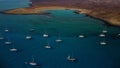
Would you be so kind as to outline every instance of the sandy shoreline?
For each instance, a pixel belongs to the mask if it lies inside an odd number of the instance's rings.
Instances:
[[[120,26],[120,21],[119,21],[115,18],[105,18],[97,14],[101,14],[98,12],[94,12],[91,10],[86,9],[72,8],[68,7],[54,6],[48,6],[50,7],[46,6],[45,7],[41,6],[31,7],[33,6],[29,7],[21,8],[12,9],[0,12],[0,13],[7,14],[21,15],[25,15],[38,14],[45,14],[43,15],[47,14],[51,14],[49,12],[45,12],[42,10],[58,10],[62,9],[69,10],[75,10],[75,13],[79,13],[77,14],[82,13],[83,13],[88,15],[99,19],[105,21],[105,23],[116,26]]]
[[[43,10],[62,10],[60,9],[66,10],[66,9],[78,11],[79,12],[80,10],[80,13],[88,13],[88,10],[84,9],[73,8],[63,7],[55,6],[52,6],[48,7],[29,7],[21,8],[11,9],[3,11],[3,13],[8,14],[40,14],[44,13]]]

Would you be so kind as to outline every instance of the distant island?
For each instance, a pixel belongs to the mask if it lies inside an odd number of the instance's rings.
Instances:
[[[51,0],[53,1],[49,0],[31,0],[30,3],[31,1],[30,5],[31,5],[30,7],[26,7],[13,9],[2,11],[0,13],[9,14],[18,14],[22,15],[37,14],[50,14],[49,12],[45,12],[41,10],[49,10],[60,9],[64,9],[75,10],[75,13],[84,13],[89,16],[100,19],[106,22],[107,24],[116,26],[120,26],[120,8],[119,3],[120,5],[120,0]]]

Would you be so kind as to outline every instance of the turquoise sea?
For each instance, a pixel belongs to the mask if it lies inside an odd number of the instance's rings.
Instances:
[[[88,17],[84,14],[77,14],[73,13],[73,10],[43,10],[52,14],[48,15],[14,15],[0,14],[0,35],[6,38],[4,40],[0,40],[0,68],[120,68],[120,37],[116,36],[120,33],[120,28],[106,25],[105,24],[104,22],[99,20]],[[24,7],[28,7],[28,0],[0,0],[0,11],[16,8]],[[31,66],[27,64],[24,63],[32,60],[33,56],[35,60],[39,65],[40,66]],[[68,54],[76,58],[76,62],[69,62],[67,59]],[[100,34],[102,30],[107,30],[106,37],[104,38],[100,38],[99,35]],[[14,45],[14,47],[18,49],[18,52],[12,52],[8,50]],[[63,41],[64,42],[58,43],[54,41],[58,38],[58,34]],[[51,49],[45,49],[44,47],[47,43],[48,41],[49,43],[52,47]],[[31,35],[33,39],[29,40],[24,39],[27,35]],[[4,45],[5,41],[9,41],[8,40],[12,42],[12,45]],[[49,34],[49,38],[44,38],[41,36],[45,33]],[[98,44],[102,41],[108,42],[107,43],[107,45],[103,45],[105,46]],[[85,38],[79,38],[77,37],[81,34],[85,34]],[[4,31],[5,29],[9,29],[9,33]],[[31,29],[36,29],[33,31],[28,31]]]

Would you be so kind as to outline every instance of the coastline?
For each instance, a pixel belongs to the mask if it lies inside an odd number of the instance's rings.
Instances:
[[[49,12],[45,12],[42,10],[52,10],[56,9],[54,10],[61,9],[66,9],[63,7],[25,7],[23,8],[19,8],[6,10],[5,11],[1,11],[0,13],[4,14],[8,14],[21,15],[27,15],[36,14],[34,15],[39,14],[51,14]]]
[[[69,10],[74,10],[74,13],[78,14],[82,13],[87,15],[88,16],[102,21],[106,24],[112,26],[118,26],[119,28],[120,24],[119,22],[116,18],[112,17],[114,18],[109,17],[111,18],[105,18],[99,15],[101,13],[99,12],[94,12],[96,11],[93,12],[92,10],[88,9],[83,9],[72,7],[57,6],[34,6],[36,7],[30,6],[32,7],[27,7],[21,8],[11,9],[3,11],[0,12],[2,14],[7,14],[11,15],[9,14],[16,15],[40,15],[38,14],[42,15],[46,15],[51,14],[49,12],[45,12],[42,10],[58,10],[62,9]]]
[[[81,13],[85,13],[83,14],[90,12],[90,10],[85,9],[81,9],[72,7],[71,9],[71,7],[67,7],[55,6],[48,6],[50,7],[46,6],[44,7],[42,6],[38,7],[40,6],[35,7],[31,6],[32,7],[25,7],[21,8],[9,9],[4,11],[0,11],[1,14],[7,14],[11,15],[9,14],[14,15],[35,15],[44,14],[42,15],[47,14],[51,14],[49,12],[45,12],[42,10],[63,10],[61,9],[66,10],[74,10],[74,13],[80,14]]]

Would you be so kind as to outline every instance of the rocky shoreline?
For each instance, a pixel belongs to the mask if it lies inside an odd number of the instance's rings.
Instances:
[[[1,11],[0,13],[2,14],[15,15],[48,15],[52,13],[46,12],[34,13],[8,13]]]
[[[109,17],[111,18],[107,17],[106,18],[101,16],[102,15],[97,15],[101,13],[99,12],[97,12],[96,10],[96,12],[89,9],[85,9],[75,8],[66,7],[56,6],[51,6],[47,7],[49,6],[45,7],[38,6],[36,7],[31,7],[33,6],[29,7],[21,8],[12,9],[4,11],[1,11],[0,13],[2,14],[6,14],[19,15],[40,15],[38,14],[42,15],[40,14],[45,15],[51,14],[49,12],[45,12],[42,10],[56,10],[63,9],[67,10],[65,9],[70,10],[75,10],[74,13],[79,14],[79,13],[83,13],[90,17],[98,19],[104,22],[109,25],[116,26],[120,26],[120,22],[119,24],[120,21],[119,21],[113,17],[114,18]]]

